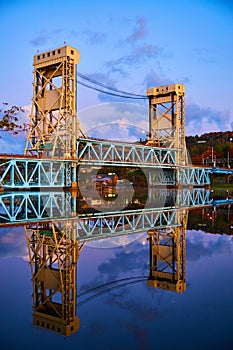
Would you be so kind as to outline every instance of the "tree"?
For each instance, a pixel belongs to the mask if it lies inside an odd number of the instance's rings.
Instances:
[[[0,117],[0,131],[4,131],[10,133],[14,135],[18,134],[19,132],[26,131],[28,126],[26,123],[20,123],[19,119],[18,117],[20,113],[24,113],[24,111],[22,107],[14,106],[8,107],[8,103],[3,103],[4,107],[0,109],[0,113],[2,114],[2,117]]]

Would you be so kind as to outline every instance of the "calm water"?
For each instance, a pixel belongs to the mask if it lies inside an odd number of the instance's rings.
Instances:
[[[181,231],[167,230],[160,231],[161,237],[156,242],[158,248],[153,249],[147,233],[129,234],[103,240],[90,240],[86,242],[77,259],[77,268],[75,272],[77,279],[76,292],[77,296],[76,315],[80,322],[79,329],[68,337],[46,328],[46,314],[44,327],[33,325],[33,292],[32,273],[29,262],[29,253],[31,248],[27,246],[26,231],[23,225],[0,227],[0,302],[1,318],[0,337],[2,349],[46,349],[50,347],[56,349],[212,349],[233,349],[233,204],[223,206],[198,208],[190,210],[188,217],[187,232],[184,226]],[[181,292],[171,291],[177,284],[174,279],[166,280],[165,272],[169,270],[171,275],[174,260],[182,259],[182,266],[175,268],[182,270],[180,278],[182,285]],[[176,235],[185,234],[182,248],[178,247],[171,232],[176,232]],[[151,273],[160,285],[149,285],[147,278],[151,279]],[[43,224],[44,233],[40,235],[41,239],[46,236],[49,241],[50,237]],[[158,262],[156,274],[151,269],[151,263]],[[170,248],[164,251],[166,243]],[[58,297],[54,302],[61,303]]]

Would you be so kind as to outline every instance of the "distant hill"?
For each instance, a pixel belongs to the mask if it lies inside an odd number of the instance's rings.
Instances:
[[[233,169],[233,131],[227,131],[225,132],[214,132],[202,134],[201,136],[186,136],[186,142],[187,148],[193,164],[201,165],[213,165],[214,162],[216,166],[229,166]]]

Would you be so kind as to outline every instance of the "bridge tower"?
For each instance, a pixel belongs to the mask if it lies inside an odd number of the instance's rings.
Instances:
[[[34,227],[25,226],[26,236],[32,275],[33,291],[33,324],[68,336],[78,331],[80,324],[79,318],[76,315],[76,300],[77,288],[76,277],[77,261],[81,247],[79,248],[76,239],[75,227],[72,226],[72,222],[68,222],[60,227],[48,223],[39,225],[37,223]]]
[[[34,73],[33,94],[29,128],[25,150],[25,155],[29,155],[34,154],[40,156],[56,156],[70,158],[76,154],[76,140],[79,127],[76,112],[77,107],[76,90],[76,66],[80,59],[79,51],[67,45],[53,50],[35,54],[33,63]]]
[[[187,163],[187,159],[185,137],[185,121],[184,106],[185,88],[183,84],[172,84],[174,85],[160,86],[152,88],[147,90],[147,95],[149,99],[149,131],[148,144],[154,146],[179,149],[177,156],[177,165],[184,165]]]
[[[151,230],[148,231],[150,247],[150,275],[148,279],[148,285],[156,288],[178,292],[180,293],[186,290],[186,276],[185,272],[186,252],[186,231],[188,216],[188,210],[181,210],[178,212],[179,220],[179,226],[170,228],[169,227],[161,229]]]

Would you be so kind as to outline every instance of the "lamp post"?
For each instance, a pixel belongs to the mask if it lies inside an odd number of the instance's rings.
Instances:
[[[231,147],[230,145],[230,149],[227,153],[227,166],[230,170],[230,155]],[[233,137],[230,137],[229,140],[231,143],[233,141]]]

